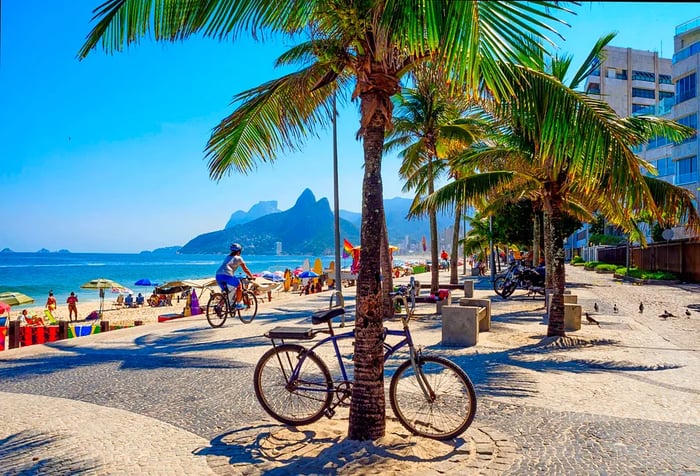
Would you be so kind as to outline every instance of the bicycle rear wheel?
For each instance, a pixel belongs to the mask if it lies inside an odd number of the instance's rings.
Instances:
[[[225,297],[222,293],[212,293],[206,308],[206,314],[207,320],[211,327],[216,328],[221,327],[225,322],[229,314],[228,303]]]
[[[305,425],[316,421],[324,415],[324,410],[331,405],[333,394],[333,383],[329,370],[323,361],[313,353],[308,353],[304,347],[294,344],[283,344],[266,352],[257,363],[254,374],[254,388],[257,399],[268,414],[282,423],[290,425]],[[291,378],[296,368],[297,378]]]
[[[241,309],[237,309],[236,312],[239,318],[242,322],[246,324],[251,323],[257,314],[258,306],[257,298],[253,292],[249,291],[244,291],[242,297],[242,302],[245,307]]]
[[[432,439],[445,440],[458,436],[468,428],[474,418],[476,410],[476,397],[473,385],[465,372],[454,363],[442,357],[430,356],[417,356],[417,372],[409,359],[399,366],[391,380],[389,397],[392,410],[402,425],[414,434]],[[427,398],[421,387],[419,378],[430,395]]]

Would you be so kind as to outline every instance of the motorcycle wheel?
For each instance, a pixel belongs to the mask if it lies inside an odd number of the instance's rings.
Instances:
[[[496,278],[493,285],[493,288],[497,295],[502,296],[503,290],[505,286],[506,282],[506,278],[502,276]]]
[[[508,299],[514,292],[518,285],[514,282],[510,282],[504,286],[501,296],[506,299]]]

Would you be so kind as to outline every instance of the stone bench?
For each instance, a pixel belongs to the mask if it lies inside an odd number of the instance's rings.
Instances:
[[[448,291],[448,295],[445,299],[437,300],[427,295],[419,295],[415,297],[416,304],[421,303],[436,303],[436,314],[441,314],[444,306],[452,304],[452,299],[451,292]]]
[[[451,291],[462,290],[464,293],[464,297],[470,298],[473,297],[474,281],[470,280],[466,280],[461,284],[439,284],[437,289],[446,289]],[[430,289],[432,285],[428,284],[420,284],[419,287],[421,289]]]
[[[484,330],[485,324],[489,319],[487,308],[482,306],[460,306],[447,305],[442,308],[442,345],[460,347],[473,346],[478,343],[478,336],[480,331]]]
[[[564,319],[565,331],[571,332],[572,331],[577,331],[581,329],[581,325],[582,309],[581,305],[573,303],[568,303],[564,302]]]
[[[491,326],[491,299],[464,298],[459,299],[459,305],[461,306],[482,307],[486,309],[486,318],[479,321],[479,331],[489,331]]]

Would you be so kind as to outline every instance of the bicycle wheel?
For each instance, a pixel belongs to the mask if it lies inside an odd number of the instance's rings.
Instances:
[[[511,281],[503,285],[504,286],[501,295],[504,299],[507,299],[513,294],[517,287],[517,282],[513,281]]]
[[[476,397],[474,388],[466,373],[454,363],[442,357],[430,356],[419,356],[417,362],[418,372],[416,372],[409,359],[399,366],[391,380],[389,397],[392,410],[402,425],[414,434],[438,440],[446,440],[456,437],[468,428],[474,418],[476,409]],[[419,383],[420,378],[431,397],[426,397]]]
[[[241,321],[246,324],[251,323],[257,314],[258,306],[257,298],[253,292],[249,291],[243,291],[242,301],[244,305],[244,308],[236,310],[238,316]]]
[[[503,290],[505,286],[506,282],[506,278],[504,276],[500,276],[495,279],[493,284],[493,288],[496,293],[500,296],[502,296]]]
[[[257,399],[268,414],[280,422],[290,425],[305,425],[316,421],[322,417],[326,408],[330,406],[333,396],[333,383],[329,370],[323,361],[313,353],[308,353],[304,347],[294,344],[285,344],[267,351],[257,363],[254,374],[254,388]],[[297,376],[292,382],[290,379],[303,354],[304,357]]]
[[[222,293],[212,293],[206,307],[206,314],[207,320],[211,327],[216,328],[221,327],[225,322],[229,314],[228,303],[225,297]]]

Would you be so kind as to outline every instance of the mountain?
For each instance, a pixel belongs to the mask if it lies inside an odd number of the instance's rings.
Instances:
[[[319,255],[332,254],[334,247],[334,225],[333,215],[328,200],[324,198],[317,201],[312,192],[307,188],[302,193],[293,207],[288,210],[266,215],[243,224],[237,224],[221,230],[199,235],[184,245],[179,252],[184,254],[201,253],[227,253],[231,242],[237,242],[243,245],[246,254],[276,254],[277,241],[282,243],[282,254],[306,254]],[[359,228],[346,220],[340,219],[341,235],[354,242],[359,242]]]
[[[229,229],[236,225],[247,223],[263,216],[280,212],[277,201],[261,201],[251,207],[248,212],[245,212],[240,210],[233,213],[224,228],[225,229]]]

